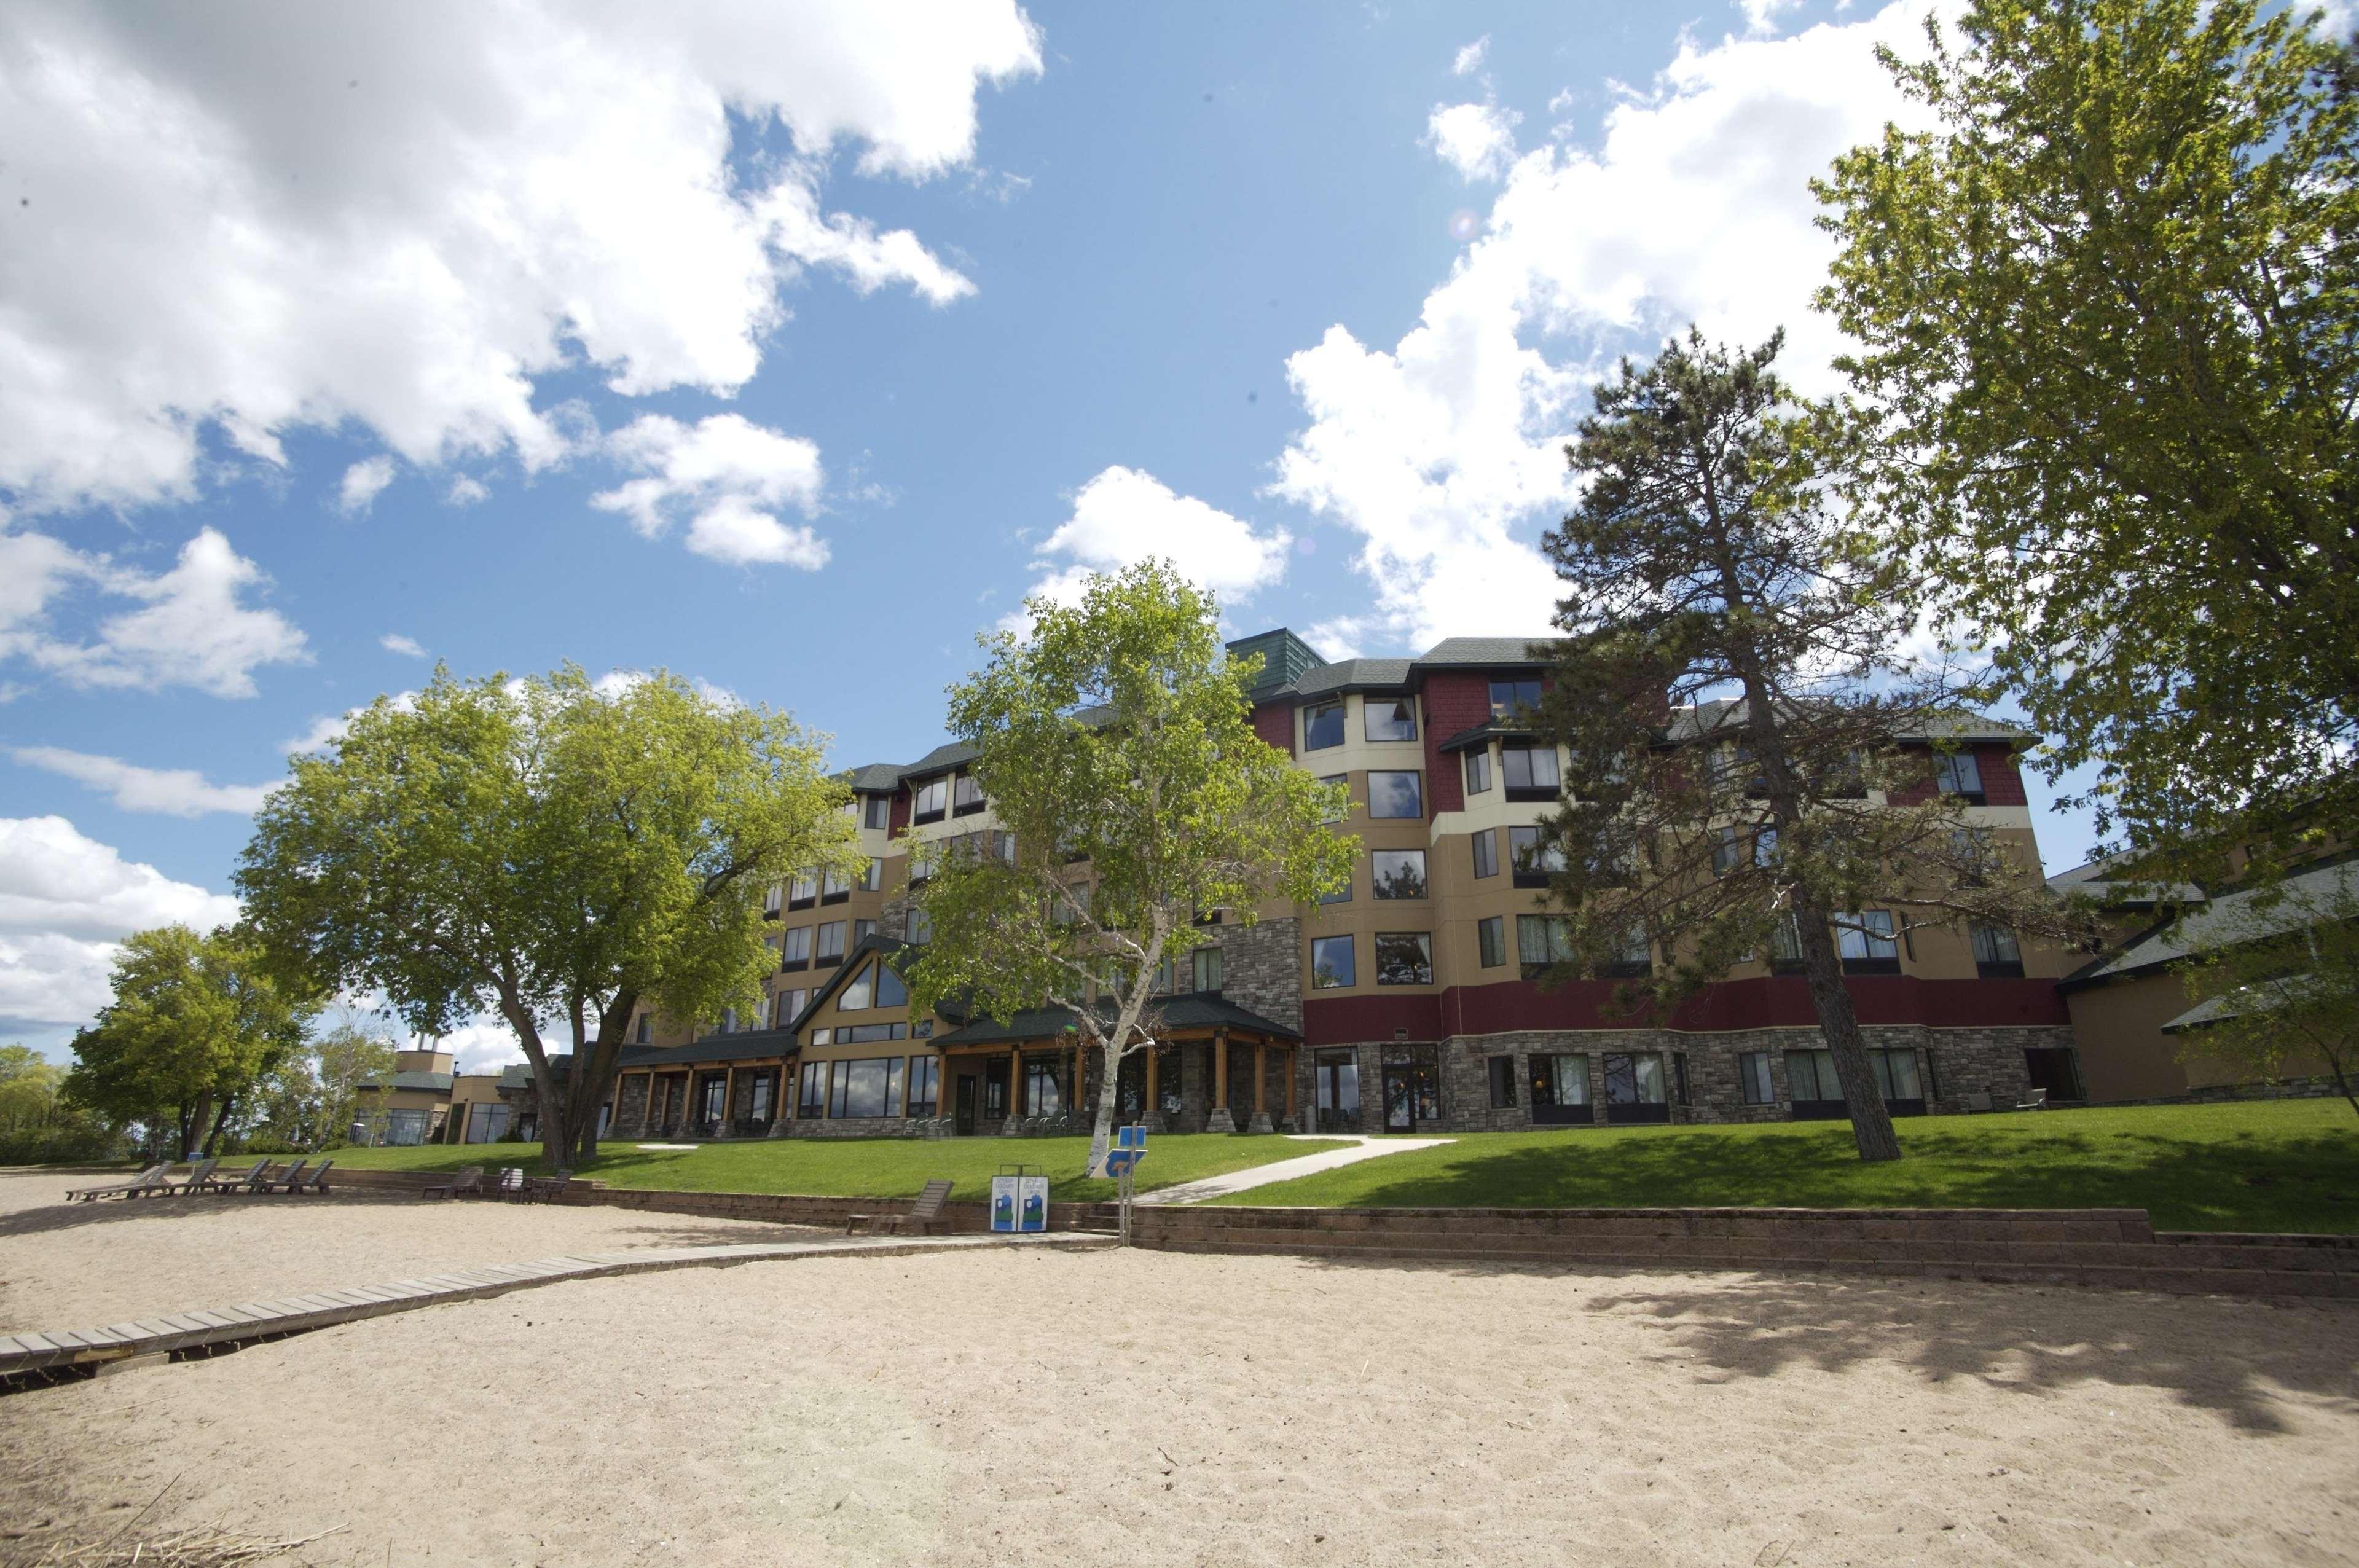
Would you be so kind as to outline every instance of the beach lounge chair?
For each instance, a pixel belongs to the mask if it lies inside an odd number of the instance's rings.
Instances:
[[[520,1167],[507,1167],[501,1170],[495,1190],[498,1195],[511,1198],[521,1197],[524,1192],[524,1173]]]
[[[914,1226],[918,1234],[926,1234],[930,1226],[940,1224],[946,1231],[949,1224],[940,1212],[953,1184],[949,1180],[934,1180],[926,1183],[908,1214],[882,1215],[854,1214],[847,1216],[846,1235],[853,1234],[857,1228],[864,1227],[874,1234],[907,1234]]]
[[[69,1190],[66,1195],[68,1201],[91,1201],[101,1197],[134,1195],[150,1190],[167,1178],[171,1161],[149,1166],[130,1181],[79,1189]]]
[[[208,1180],[201,1190],[216,1193],[243,1190],[255,1178],[264,1175],[269,1171],[271,1162],[266,1160],[260,1160],[247,1171],[214,1175]]]
[[[2018,1101],[2014,1107],[2018,1111],[2041,1109],[2046,1107],[2049,1091],[2044,1088],[2037,1088],[2028,1091],[2027,1097]]]
[[[420,1197],[440,1196],[450,1198],[461,1195],[482,1195],[484,1167],[469,1166],[461,1169],[455,1175],[420,1188]]]
[[[192,1165],[187,1177],[176,1183],[168,1179],[149,1191],[154,1195],[184,1195],[190,1192],[203,1190],[220,1162],[217,1159],[206,1159]]]
[[[324,1194],[329,1191],[327,1177],[335,1161],[331,1160],[321,1162],[306,1175],[299,1173],[291,1176],[282,1191],[290,1193],[299,1193],[306,1191]]]
[[[299,1191],[308,1164],[308,1160],[298,1160],[292,1166],[278,1173],[265,1177],[253,1184],[249,1190],[258,1192],[287,1192]]]

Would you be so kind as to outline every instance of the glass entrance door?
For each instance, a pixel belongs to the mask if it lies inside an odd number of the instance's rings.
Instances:
[[[707,1129],[717,1128],[725,1115],[726,1078],[715,1076],[705,1079],[701,1084],[700,1124]]]
[[[956,1080],[954,1118],[955,1132],[961,1136],[973,1136],[976,1129],[976,1079],[972,1073],[961,1074]]]
[[[1386,1064],[1383,1070],[1385,1124],[1387,1132],[1413,1132],[1420,1122],[1440,1121],[1441,1114],[1438,1072],[1431,1063],[1421,1062]]]

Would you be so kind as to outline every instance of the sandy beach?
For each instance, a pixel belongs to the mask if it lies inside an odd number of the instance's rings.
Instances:
[[[103,1539],[152,1502],[141,1531],[211,1523],[288,1537],[342,1527],[299,1560],[327,1563],[2332,1563],[2359,1561],[2359,1308],[2013,1287],[1689,1273],[1372,1265],[1104,1252],[821,1259],[580,1282],[341,1326],[223,1357],[0,1398],[0,1559],[32,1562],[57,1541]],[[0,1177],[0,1327],[54,1327],[549,1251],[784,1234],[772,1227],[601,1211],[345,1198],[234,1207],[55,1209],[52,1177]]]

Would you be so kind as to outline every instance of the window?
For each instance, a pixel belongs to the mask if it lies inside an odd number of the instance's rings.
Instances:
[[[930,1117],[939,1115],[940,1058],[933,1055],[908,1058],[907,1115],[913,1117]]]
[[[759,1122],[770,1120],[770,1101],[772,1090],[771,1075],[766,1073],[756,1077],[751,1083],[747,1104],[748,1119]]]
[[[905,1039],[908,1034],[908,1026],[901,1022],[865,1024],[838,1028],[835,1031],[835,1044],[870,1043]]]
[[[1478,946],[1480,965],[1486,968],[1503,966],[1506,962],[1504,917],[1493,916],[1478,920]]]
[[[1193,987],[1198,992],[1220,992],[1223,984],[1223,962],[1222,951],[1219,947],[1198,948],[1191,955]]]
[[[866,864],[854,885],[860,891],[877,892],[882,890],[883,881],[882,860],[871,858]]]
[[[1507,799],[1512,801],[1554,800],[1561,784],[1558,754],[1553,746],[1505,746],[1501,747],[1501,771]]]
[[[1588,1057],[1582,1054],[1533,1055],[1529,1060],[1532,1118],[1536,1125],[1573,1125],[1593,1123]]]
[[[1891,911],[1869,910],[1837,914],[1838,944],[1845,975],[1899,974],[1897,949],[1894,939],[1895,922]]]
[[[1356,985],[1353,939],[1349,935],[1314,938],[1311,944],[1312,982],[1314,988],[1340,988]]]
[[[1374,940],[1377,985],[1432,985],[1430,933],[1377,933]]]
[[[1712,847],[1712,867],[1714,876],[1724,876],[1736,869],[1745,862],[1745,847],[1740,832],[1736,827],[1724,825],[1717,830],[1717,836]]]
[[[1344,705],[1341,698],[1306,707],[1303,712],[1303,746],[1305,751],[1331,748],[1342,745],[1344,738]]]
[[[1352,877],[1348,873],[1343,881],[1333,888],[1321,894],[1317,901],[1322,905],[1343,903],[1352,901],[1353,895]]]
[[[1495,877],[1498,872],[1497,853],[1497,829],[1480,831],[1469,836],[1472,846],[1473,876],[1478,879]]]
[[[807,925],[787,929],[782,934],[780,968],[783,972],[808,969],[812,951],[812,928]]]
[[[1643,925],[1634,925],[1624,931],[1614,959],[1606,970],[1607,975],[1623,977],[1645,975],[1651,972],[1651,953],[1648,934]]]
[[[785,891],[775,885],[766,890],[764,898],[764,915],[766,919],[777,919],[780,913]]]
[[[652,1013],[642,1013],[636,1020],[635,1044],[646,1045],[651,1042],[652,1026]]]
[[[1796,1104],[1840,1105],[1843,1098],[1831,1051],[1789,1051],[1785,1054],[1790,1097]]]
[[[880,1007],[906,1007],[908,1001],[908,993],[903,978],[881,959],[873,966],[875,981],[875,1005]]]
[[[465,1143],[477,1144],[498,1141],[505,1136],[511,1108],[506,1102],[473,1104],[468,1106],[466,1126],[462,1136]]]
[[[1032,1116],[1055,1116],[1061,1108],[1061,1060],[1057,1057],[1027,1056],[1024,1060],[1024,1095],[1019,1114]]]
[[[1772,826],[1763,826],[1756,830],[1753,839],[1753,859],[1756,866],[1761,867],[1774,866],[1779,861],[1777,830]]]
[[[988,1119],[1001,1119],[1006,1116],[1008,1086],[1008,1063],[1003,1059],[995,1057],[987,1060],[984,1075],[984,1116]]]
[[[856,975],[836,993],[836,1006],[839,1011],[868,1010],[874,1004],[874,979],[877,966],[873,963],[863,966]]]
[[[912,786],[912,822],[921,824],[942,820],[946,813],[949,792],[949,780],[945,778],[938,778]]]
[[[1537,714],[1540,700],[1540,682],[1536,679],[1526,680],[1495,681],[1489,681],[1489,703],[1492,717],[1495,720],[1527,720]]]
[[[1914,1050],[1869,1050],[1866,1054],[1883,1096],[1887,1103],[1898,1101],[1921,1101],[1923,1096],[1919,1075],[1917,1059]]]
[[[1669,1120],[1663,1062],[1659,1055],[1651,1053],[1607,1053],[1603,1060],[1605,1096],[1609,1122],[1665,1121]]]
[[[774,998],[773,1026],[779,1028],[788,1028],[799,1015],[808,1003],[810,993],[807,988],[790,988],[777,992]]]
[[[953,790],[953,815],[967,815],[983,811],[986,803],[979,781],[970,775],[962,773],[955,777]]]
[[[1422,850],[1377,850],[1371,853],[1372,885],[1375,898],[1381,899],[1419,899],[1427,898],[1426,852]]]
[[[1314,1104],[1318,1126],[1321,1127],[1357,1127],[1360,1111],[1357,1090],[1357,1062],[1355,1053],[1346,1051],[1319,1051],[1314,1062]],[[1161,1080],[1167,1085],[1176,1083],[1176,1076],[1167,1073]]]
[[[1519,963],[1525,979],[1536,978],[1550,965],[1571,961],[1570,920],[1562,916],[1521,915],[1517,916],[1517,944]]]
[[[913,905],[908,909],[906,926],[906,941],[911,944],[923,944],[930,940],[932,925],[929,916],[922,907]]]
[[[1749,1105],[1768,1105],[1777,1104],[1770,1057],[1766,1051],[1738,1053],[1737,1065],[1744,1103]]]
[[[1781,911],[1776,917],[1771,937],[1770,967],[1774,973],[1790,973],[1799,970],[1803,961],[1797,918],[1791,911]]]
[[[1493,1055],[1486,1059],[1491,1108],[1512,1108],[1516,1104],[1516,1063],[1512,1055]]]
[[[1979,977],[2022,977],[2024,971],[2018,941],[2013,931],[2003,927],[1977,924],[1971,928],[1971,940]]]
[[[903,1059],[897,1056],[832,1062],[829,1116],[832,1118],[872,1118],[893,1115],[900,1096]]]
[[[817,929],[817,953],[814,961],[818,965],[824,966],[842,964],[845,952],[846,922],[839,920],[821,924]]]
[[[877,930],[877,921],[872,919],[856,919],[852,921],[851,941],[855,949],[861,942],[875,935]]]
[[[809,1043],[814,1046],[827,1045],[833,1043],[835,1031],[831,1028],[814,1028],[810,1031]]]
[[[384,1140],[386,1145],[406,1147],[422,1145],[425,1141],[430,1114],[428,1108],[403,1108],[388,1111]]]
[[[1969,804],[1984,804],[1986,798],[1977,758],[1973,752],[1938,753],[1935,761],[1935,778],[1939,793],[1957,796]]]
[[[831,904],[842,902],[848,898],[851,888],[850,881],[839,874],[830,871],[823,878],[821,902]]]
[[[1345,820],[1349,815],[1350,809],[1349,793],[1349,774],[1339,774],[1321,778],[1317,781],[1322,786],[1342,787],[1345,792],[1343,807],[1336,814],[1321,819],[1326,822],[1337,822]]]
[[[1491,758],[1487,745],[1465,752],[1462,761],[1465,792],[1471,795],[1487,792],[1491,787]]]
[[[1536,826],[1513,827],[1508,830],[1510,856],[1514,886],[1520,887],[1546,887],[1551,873],[1565,870],[1566,862],[1562,847],[1552,841],[1544,841],[1542,828]]]
[[[799,876],[793,879],[788,894],[788,908],[799,909],[812,907],[816,902],[818,892],[818,883],[815,876]]]
[[[890,797],[883,795],[871,795],[864,797],[863,826],[868,830],[884,831],[888,829],[890,817]]]
[[[1413,699],[1368,697],[1363,700],[1364,739],[1373,742],[1412,741],[1418,738],[1415,707]]]
[[[1369,816],[1380,819],[1420,819],[1423,815],[1421,794],[1421,774],[1415,771],[1386,771],[1371,770],[1367,774]]]
[[[723,1007],[715,1032],[723,1035],[737,1032],[739,1027],[737,1010],[733,1007]]]
[[[827,1063],[811,1062],[804,1065],[799,1075],[797,1115],[805,1117],[816,1117],[824,1115],[825,1105]]]

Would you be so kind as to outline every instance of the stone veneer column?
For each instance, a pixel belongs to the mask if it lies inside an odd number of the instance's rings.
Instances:
[[[1236,1132],[1236,1127],[1229,1104],[1228,1040],[1226,1029],[1216,1029],[1212,1045],[1213,1077],[1213,1102],[1204,1127],[1207,1132],[1226,1134]]]
[[[1270,1134],[1274,1129],[1266,1105],[1266,1041],[1257,1040],[1254,1047],[1254,1111],[1247,1131],[1256,1134]]]

